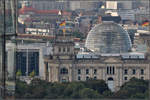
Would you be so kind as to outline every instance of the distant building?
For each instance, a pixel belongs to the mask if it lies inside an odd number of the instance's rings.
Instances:
[[[57,34],[55,40],[52,44],[53,52],[52,54],[45,56],[44,62],[45,66],[45,80],[49,81],[50,82],[64,82],[81,81],[85,81],[90,79],[91,78],[97,80],[95,79],[100,79],[105,80],[108,85],[109,88],[113,91],[117,91],[124,83],[128,81],[133,77],[134,77],[145,80],[149,80],[150,78],[150,53],[149,55],[150,50],[150,46],[148,44],[148,48],[146,53],[133,52],[131,51],[132,47],[130,38],[128,33],[121,26],[109,21],[110,22],[103,22],[99,24],[92,28],[87,37],[86,42],[84,48],[81,48],[81,51],[75,52],[75,47],[72,35],[68,33],[64,36],[63,34]],[[149,43],[147,40],[150,40],[150,36],[143,36],[144,39]]]
[[[121,18],[122,20],[126,20],[135,21],[135,11],[133,10],[118,10],[118,15],[122,17]]]
[[[70,18],[72,14],[73,13],[68,11],[55,9],[45,10],[40,10],[36,9],[31,6],[30,7],[26,6],[24,7],[19,9],[19,11],[18,22],[22,24],[29,22],[33,22],[31,21],[36,20],[48,22],[53,22],[53,23],[59,20],[59,21],[65,19],[70,19]],[[61,11],[61,16],[60,14]]]
[[[35,76],[39,76],[39,51],[35,49],[29,49],[31,50],[25,49],[27,50],[17,50],[16,55],[16,69],[17,71],[21,70],[22,77],[23,76],[29,76],[30,73],[34,71],[35,71]]]
[[[126,0],[128,1],[115,0],[117,1],[106,1],[106,9],[115,9],[113,10],[120,9],[132,9],[132,1]]]
[[[135,15],[135,20],[139,23],[141,23],[145,20],[149,20],[150,22],[149,17],[150,19],[150,13],[149,15],[150,9],[144,8],[146,7],[141,7],[140,9],[136,9],[135,12],[136,12]]]
[[[133,5],[133,1],[131,0],[125,0],[127,1],[123,0],[125,1],[117,0],[118,4],[118,9],[127,9],[131,10]]]
[[[102,19],[102,21],[114,21],[116,23],[120,23],[122,19],[121,18],[120,16],[103,16]]]
[[[141,41],[142,40],[140,36],[140,34],[144,34],[141,32],[137,31],[137,33],[135,33],[134,41],[134,45],[133,46],[135,51],[138,52],[146,52],[147,49],[146,42],[145,40]]]
[[[117,1],[106,1],[106,9],[117,9]]]
[[[16,47],[16,45],[12,43],[8,43],[7,46],[7,57],[8,55],[7,59],[8,65],[7,64],[8,70],[8,76],[12,77],[14,72],[14,66],[11,65],[15,65],[16,67],[16,71],[17,73],[20,69],[22,75],[20,76],[28,77],[32,71],[35,71],[35,76],[40,77],[38,78],[44,79],[44,70],[43,65],[44,67],[44,61],[43,56],[49,54],[50,54],[51,50],[51,47],[46,45],[45,43],[41,43],[25,44],[18,44]]]
[[[80,10],[78,9],[83,10],[93,10],[97,8],[98,8],[98,3],[100,2],[96,1],[88,1],[78,0],[76,1],[70,1],[69,4],[70,6],[70,10]]]
[[[47,10],[54,9],[63,10],[67,10],[69,7],[69,2],[66,0],[55,0],[57,1],[53,0],[52,1],[46,0],[41,0],[43,1],[37,0],[32,0],[31,3],[33,7],[34,8],[40,10]]]
[[[38,28],[26,28],[25,31],[26,34],[41,35],[53,35],[53,31],[52,33],[50,33],[50,29],[46,29]]]

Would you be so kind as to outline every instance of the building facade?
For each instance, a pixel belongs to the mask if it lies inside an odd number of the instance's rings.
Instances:
[[[53,43],[53,53],[49,55],[45,56],[45,80],[49,81],[50,82],[58,82],[85,81],[91,78],[94,79],[100,79],[105,80],[109,87],[112,91],[117,91],[122,85],[133,77],[139,78],[140,79],[149,80],[150,68],[149,58],[148,54],[149,54],[149,49],[147,53],[130,52],[126,52],[122,51],[122,53],[118,52],[119,53],[109,52],[104,53],[98,52],[94,52],[90,50],[91,48],[85,50],[81,52],[75,53],[76,49],[74,47],[74,43],[71,35],[66,33],[65,37],[63,34],[57,34],[54,42]],[[101,34],[101,32],[97,29],[95,30],[90,30],[99,32],[95,35],[92,36],[91,39],[95,36],[96,38],[97,34]],[[114,36],[106,36],[105,38],[106,40],[111,38]],[[123,31],[116,30],[116,32],[120,32],[120,35],[125,33],[121,32]],[[122,47],[117,44],[112,44],[121,48],[124,48]],[[108,29],[109,25],[106,25],[104,29]],[[128,42],[127,40],[126,44],[121,44],[123,45],[127,45],[128,47]],[[106,30],[109,32],[113,30],[113,29],[109,28],[112,30]],[[107,32],[102,32],[103,34],[107,34]],[[99,43],[98,39],[94,39]],[[119,39],[121,36],[116,37]],[[91,44],[89,45],[93,45],[95,44]],[[113,43],[112,41],[110,44]],[[106,23],[101,23],[104,24]],[[100,26],[99,29],[101,28]],[[89,35],[88,38],[90,37]],[[86,49],[86,44],[85,47]],[[104,45],[107,46],[109,45]]]
[[[7,60],[8,76],[11,77],[12,77],[14,72],[15,72],[15,70],[13,70],[13,66],[11,65],[14,65],[14,62],[16,67],[16,73],[20,71],[21,71],[21,75],[19,76],[26,77],[30,76],[30,73],[35,72],[35,76],[41,79],[44,79],[44,71],[45,73],[43,66],[44,68],[44,61],[43,56],[49,54],[51,51],[51,47],[45,43],[32,43],[28,44],[24,43],[21,44],[21,43],[16,46],[14,45],[16,44],[11,43],[7,43],[6,47],[7,55]],[[15,49],[16,47],[16,51]]]
[[[93,10],[97,8],[98,8],[99,1],[88,1],[79,0],[75,1],[71,1],[69,2],[70,10],[77,10],[81,9],[86,10]]]
[[[28,0],[30,1],[27,0],[25,1],[20,1],[21,5],[24,6],[28,6],[32,5],[33,7],[34,8],[40,10],[47,10],[54,9],[65,10],[69,9],[69,4],[68,0],[51,0],[53,1],[44,0],[40,1],[42,0]]]

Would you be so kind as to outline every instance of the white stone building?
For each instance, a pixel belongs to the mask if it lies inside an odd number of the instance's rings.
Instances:
[[[75,53],[74,43],[71,34],[67,34],[66,33],[65,38],[63,34],[57,34],[52,46],[53,48],[53,53],[49,55],[45,56],[44,63],[45,61],[45,80],[49,81],[50,82],[58,82],[85,81],[89,79],[89,78],[105,80],[111,90],[114,91],[118,90],[122,85],[133,77],[139,78],[140,79],[149,80],[150,78],[150,56],[149,42],[147,41],[148,47],[147,51],[148,52],[144,53],[133,52],[130,50],[132,47],[130,43],[130,39],[127,32],[120,26],[111,22],[103,22],[103,23],[95,26],[90,32],[87,37],[86,43],[85,46],[85,50],[82,52]],[[141,36],[147,40],[149,40],[150,38],[149,36],[145,35]],[[102,28],[103,30],[100,29]],[[103,47],[101,46],[104,45]]]

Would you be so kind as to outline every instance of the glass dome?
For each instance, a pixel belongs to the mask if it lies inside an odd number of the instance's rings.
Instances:
[[[119,25],[113,22],[107,21],[108,22],[104,22],[101,24],[96,25],[89,33],[86,40],[85,47],[90,50],[94,52],[101,53],[125,53],[130,51],[132,46],[130,38],[127,32],[128,31],[126,31]]]

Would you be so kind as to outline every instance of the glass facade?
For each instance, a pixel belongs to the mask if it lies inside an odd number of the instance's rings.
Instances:
[[[127,32],[128,31],[125,31],[122,27],[115,23],[108,21],[106,22],[104,22],[101,24],[96,25],[89,33],[86,40],[85,47],[90,50],[94,52],[101,53],[125,53],[130,51],[131,49],[131,44],[132,46],[130,38]]]
[[[17,72],[20,71],[21,71],[21,75],[22,74],[21,76],[27,76],[31,74],[30,73],[34,71],[36,76],[40,75],[39,74],[39,52],[34,52],[28,51],[30,52],[16,52],[16,68]]]

